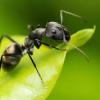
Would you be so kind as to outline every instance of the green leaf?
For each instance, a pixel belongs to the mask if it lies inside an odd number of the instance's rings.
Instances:
[[[34,59],[38,69],[43,79],[44,83],[41,82],[40,78],[37,73],[35,69],[27,55],[24,56],[19,64],[13,70],[6,72],[2,69],[0,73],[0,100],[45,100],[48,96],[52,90],[55,85],[58,78],[60,74],[61,70],[62,69],[65,58],[67,52],[65,51],[59,51],[51,48],[45,47],[47,46],[42,45],[40,49],[37,49],[35,48],[33,56]],[[72,35],[71,38],[70,42],[67,44],[62,43],[57,47],[62,47],[67,48],[68,51],[72,49],[73,49],[73,47],[70,43],[79,47],[86,43],[92,36],[95,30],[95,26],[94,28],[86,29],[79,31]],[[24,37],[22,36],[13,36],[14,39],[20,43],[23,43],[24,39]],[[0,46],[1,51],[1,53],[8,44],[10,42],[6,39],[4,40],[3,41],[1,48]]]

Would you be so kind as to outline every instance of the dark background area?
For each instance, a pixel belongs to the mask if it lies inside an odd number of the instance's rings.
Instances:
[[[47,22],[51,21],[55,21],[60,22],[60,20],[59,11],[62,9],[79,14],[88,20],[88,23],[84,23],[84,22],[80,20],[70,16],[64,14],[64,21],[63,25],[65,25],[69,30],[71,34],[75,32],[84,28],[94,27],[92,26],[94,25],[98,26],[97,27],[96,31],[92,39],[85,45],[81,48],[81,49],[87,53],[90,58],[90,63],[89,63],[76,51],[75,50],[67,54],[62,72],[62,73],[53,91],[50,95],[47,100],[100,100],[100,44],[99,46],[100,41],[99,36],[100,38],[100,1],[98,0],[48,0],[23,0],[25,1],[17,0],[0,0],[0,35],[7,33],[10,35],[18,35],[16,34],[22,35],[26,35],[28,34],[27,27],[28,24],[33,24],[35,29],[38,24],[40,24],[43,28]]]

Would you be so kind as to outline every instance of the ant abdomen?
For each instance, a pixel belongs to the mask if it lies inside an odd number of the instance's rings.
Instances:
[[[2,55],[2,68],[6,70],[9,70],[13,68],[18,64],[21,59],[22,55],[22,52],[19,45],[15,43],[13,43],[7,47]]]

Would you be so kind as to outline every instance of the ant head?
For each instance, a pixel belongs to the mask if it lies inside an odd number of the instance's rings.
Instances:
[[[67,41],[68,39],[69,41],[70,37],[68,30],[63,27],[62,25],[56,22],[48,22],[46,26],[46,36],[56,40],[63,40],[64,36],[65,37]],[[66,33],[66,37],[65,35]]]

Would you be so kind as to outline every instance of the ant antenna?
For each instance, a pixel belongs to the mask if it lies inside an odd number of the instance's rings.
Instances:
[[[86,20],[82,17],[74,13],[63,10],[60,10],[60,21],[62,26],[63,22],[63,13],[73,16],[82,20],[86,22]]]
[[[70,45],[74,47],[74,50],[75,48],[78,52],[79,50],[79,53],[85,57],[88,62],[90,61],[90,60],[87,54],[79,48],[71,43],[67,43]]]

